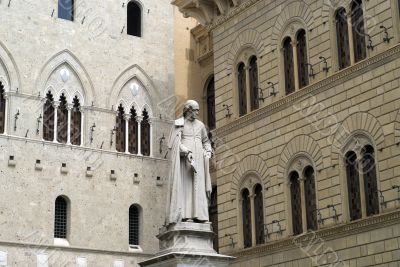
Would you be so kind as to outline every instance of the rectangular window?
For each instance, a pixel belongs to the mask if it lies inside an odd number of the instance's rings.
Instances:
[[[64,19],[66,20],[73,21],[74,19],[74,0],[59,0],[58,3],[58,18]]]

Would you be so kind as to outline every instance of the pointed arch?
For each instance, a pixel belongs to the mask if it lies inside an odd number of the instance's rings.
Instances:
[[[118,111],[118,109],[121,105],[124,109],[124,110],[128,110],[130,106],[125,100],[121,98],[122,99],[120,99],[117,101],[117,105],[114,105],[115,112],[116,111]]]
[[[13,90],[15,90],[20,87],[20,73],[16,63],[14,59],[11,55],[11,53],[7,48],[4,43],[0,41],[0,80],[2,83],[4,87],[4,91],[7,92]],[[4,72],[2,75],[2,68]]]
[[[140,110],[143,112],[145,110],[146,110],[150,119],[153,118],[153,112],[149,104],[145,103]]]
[[[76,91],[72,94],[71,95],[72,102],[70,103],[73,103],[73,99],[76,97],[78,98],[81,106],[85,105],[84,96],[80,93],[82,92]]]

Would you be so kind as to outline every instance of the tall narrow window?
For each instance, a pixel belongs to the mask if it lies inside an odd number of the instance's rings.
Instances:
[[[68,114],[67,103],[66,98],[64,94],[61,94],[59,102],[59,106],[57,110],[57,141],[61,143],[67,143],[68,127]]]
[[[127,6],[127,34],[139,37],[141,37],[141,8],[137,2],[135,1],[130,1]]]
[[[248,189],[244,189],[242,192],[242,214],[243,234],[244,248],[247,248],[252,246],[252,228],[251,223],[252,225],[251,218],[251,210],[250,195]]]
[[[242,116],[246,114],[247,112],[247,107],[246,88],[246,74],[245,67],[244,63],[240,63],[238,66],[237,70],[238,72],[238,89],[239,109],[239,116]]]
[[[128,139],[129,143],[128,144],[128,148],[129,152],[133,154],[137,154],[138,152],[138,125],[136,120],[137,116],[137,115],[136,111],[134,107],[132,107],[130,113],[129,128]]]
[[[71,113],[71,143],[74,145],[80,145],[81,143],[81,121],[82,119],[79,100],[77,96],[73,99],[73,107]]]
[[[257,245],[262,244],[264,244],[264,221],[263,202],[263,198],[262,187],[259,183],[255,186],[254,193],[255,194],[254,201],[254,207],[255,223],[256,243]]]
[[[315,230],[318,228],[317,219],[317,210],[316,199],[315,180],[314,169],[310,166],[305,169],[304,173],[305,179],[304,183],[305,193],[305,203],[306,211],[307,229]]]
[[[67,201],[64,197],[60,196],[56,198],[55,205],[55,211],[54,232],[54,237],[57,238],[62,238],[66,239],[67,237],[67,233],[68,213],[68,203]]]
[[[348,26],[346,12],[345,8],[341,8],[336,11],[336,37],[337,41],[338,59],[339,69],[342,69],[347,67],[351,64],[350,57],[349,41]]]
[[[125,152],[125,122],[124,117],[125,113],[124,109],[121,104],[118,108],[118,112],[116,120],[116,150],[119,152]]]
[[[207,123],[210,130],[215,129],[216,125],[215,110],[215,91],[214,76],[212,76],[209,80],[207,86],[206,98],[207,104]]]
[[[257,57],[253,56],[250,58],[249,67],[249,73],[250,91],[251,107],[251,111],[255,110],[259,108],[259,92],[258,73]]]
[[[309,83],[308,67],[307,62],[308,64],[307,52],[306,33],[304,29],[301,29],[297,34],[297,50],[298,64],[297,69],[298,67],[299,83],[299,88],[306,87]]]
[[[5,111],[6,101],[4,96],[5,92],[3,84],[0,81],[0,133],[4,133],[5,129],[5,119],[6,121],[5,115]]]
[[[292,172],[290,175],[290,184],[291,202],[292,220],[293,230],[293,234],[296,235],[300,234],[303,232],[302,223],[302,218],[301,197],[301,191],[300,187],[299,174],[296,172]]]
[[[58,18],[59,18],[72,21],[74,20],[74,0],[58,0]]]
[[[354,54],[355,58],[355,62],[357,62],[366,58],[366,48],[365,31],[364,26],[363,9],[363,5],[362,0],[353,0],[352,3],[351,8],[353,39]]]
[[[46,101],[44,105],[43,114],[43,139],[47,141],[53,141],[54,139],[54,120],[55,110],[53,104],[54,100],[53,96],[50,91],[49,91],[46,96]]]
[[[292,40],[288,37],[284,40],[283,45],[284,66],[285,80],[285,89],[286,95],[287,95],[295,91],[294,67],[293,56]]]
[[[141,149],[142,155],[147,156],[151,155],[150,154],[150,141],[151,143],[150,136],[150,126],[149,115],[146,109],[144,109],[142,114],[143,118],[143,119],[141,123]]]
[[[347,179],[348,197],[348,201],[350,217],[351,220],[356,220],[362,218],[361,203],[360,194],[359,179],[359,175],[357,165],[357,156],[355,152],[351,151],[346,154],[345,159]]]
[[[218,251],[219,246],[218,245],[218,212],[217,193],[217,186],[213,186],[212,192],[211,195],[211,202],[209,208],[210,222],[212,223],[212,227],[214,234],[213,244],[214,250]]]
[[[139,217],[139,210],[137,206],[135,205],[131,205],[129,209],[129,245],[138,246],[139,244],[139,222],[140,224]]]
[[[367,217],[379,213],[379,200],[378,196],[377,177],[375,157],[374,148],[369,145],[363,148],[362,155],[362,160],[364,180],[366,207]]]

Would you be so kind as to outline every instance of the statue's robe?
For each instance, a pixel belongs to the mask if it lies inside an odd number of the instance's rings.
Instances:
[[[183,118],[179,118],[175,122],[169,138],[168,147],[170,151],[171,168],[169,173],[168,194],[166,224],[179,222],[183,219],[196,219],[202,221],[209,221],[207,192],[211,193],[211,180],[209,172],[209,168],[208,159],[205,155],[206,152],[211,152],[212,150],[205,126],[201,121],[197,120],[191,122]],[[185,155],[191,150],[194,160],[193,164],[196,174]]]

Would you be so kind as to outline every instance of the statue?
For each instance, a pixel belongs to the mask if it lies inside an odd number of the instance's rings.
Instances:
[[[176,120],[170,134],[168,145],[171,161],[172,163],[169,175],[168,197],[167,204],[166,225],[183,221],[192,221],[202,223],[209,222],[208,205],[211,194],[211,180],[209,172],[209,160],[212,155],[212,150],[205,126],[198,118],[199,106],[196,101],[190,100],[185,103],[183,110],[183,117]]]

